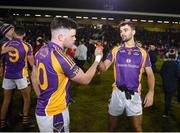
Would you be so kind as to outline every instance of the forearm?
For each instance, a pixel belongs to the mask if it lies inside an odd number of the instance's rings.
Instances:
[[[84,75],[84,80],[83,84],[89,84],[91,81],[96,72],[97,68],[97,67],[99,63],[95,61],[87,71]]]
[[[104,62],[100,62],[100,64],[98,66],[98,70],[102,72],[103,72],[107,71],[110,66],[111,66],[112,62],[110,60],[106,59]]]
[[[0,59],[0,79],[3,75],[3,64]]]
[[[155,74],[149,74],[151,75],[147,75],[147,85],[148,83],[149,92],[153,92],[154,93],[155,80],[154,75]]]
[[[93,77],[94,76],[97,69],[97,67],[100,61],[101,61],[102,55],[102,49],[96,49],[95,52],[96,57],[94,62],[91,66],[86,72],[85,74],[82,70],[82,69],[79,68],[79,70],[77,74],[72,78],[70,79],[78,83],[83,84],[89,84],[91,81]]]
[[[3,54],[7,53],[7,51],[4,47],[2,50],[1,48],[1,54]]]
[[[34,57],[32,56],[28,56],[28,61],[31,67],[33,68],[34,61]]]
[[[36,77],[35,72],[35,67],[33,67],[32,74],[31,75],[31,79],[33,87],[34,90],[37,96],[38,97],[40,93],[39,88],[38,86]]]
[[[105,72],[107,70],[105,64],[104,66],[104,62],[100,62],[100,64],[98,66],[98,70],[102,72]]]
[[[38,97],[40,93],[39,89],[38,88],[37,81],[36,83],[35,79],[31,79],[32,81],[33,88],[37,96]]]
[[[96,55],[96,57],[94,63],[92,65],[85,74],[85,76],[86,82],[84,83],[89,84],[90,83],[93,77],[94,76],[97,69],[97,67],[102,58],[102,55]]]

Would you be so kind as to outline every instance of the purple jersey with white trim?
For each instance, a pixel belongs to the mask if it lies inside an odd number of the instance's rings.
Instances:
[[[123,46],[119,46],[114,48],[110,51],[110,52],[107,57],[107,59],[114,63],[114,71],[115,85],[118,86],[123,86],[127,88],[136,92],[139,92],[141,88],[141,80],[143,69],[146,67],[151,67],[151,63],[150,61],[149,54],[142,48],[138,47],[128,48]]]
[[[36,76],[37,82],[40,92],[40,94],[38,98],[36,109],[36,114],[40,116],[50,116],[58,114],[64,111],[67,106],[69,102],[69,96],[70,78],[72,78],[78,73],[79,69],[79,68],[69,56],[65,54],[65,52],[61,47],[56,44],[52,42],[48,42],[50,43],[42,47],[41,48],[38,52],[35,57],[34,64],[36,67]]]
[[[27,60],[28,56],[32,56],[33,54],[31,45],[27,43],[22,41],[21,39],[17,38],[5,43],[2,47],[2,49],[8,46],[14,47],[14,50],[10,52],[4,54],[5,64],[5,78],[10,79],[20,79],[26,77],[28,77]]]

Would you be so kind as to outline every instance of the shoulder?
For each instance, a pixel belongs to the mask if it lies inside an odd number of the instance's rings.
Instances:
[[[112,52],[115,52],[122,48],[122,46],[116,46],[112,48]]]
[[[41,48],[37,53],[36,51],[35,57],[38,58],[47,58],[45,57],[49,56],[50,52],[49,48],[45,46],[41,47]]]
[[[123,47],[121,46],[116,46],[111,49],[111,54],[114,55]]]
[[[70,66],[74,64],[74,63],[73,59],[60,49],[59,48],[53,49],[53,52],[57,59],[58,58],[61,62],[61,63],[65,64],[63,63],[68,64],[70,65]]]
[[[138,48],[141,53],[143,57],[145,57],[149,54],[148,53],[144,48],[140,47],[137,46],[137,50]]]
[[[63,58],[68,58],[67,54],[60,49],[61,48],[56,47],[55,48],[51,48],[50,51],[53,52],[56,56],[65,57]]]
[[[138,49],[142,52],[148,53],[147,52],[143,47],[142,47],[137,46]]]
[[[33,46],[29,43],[24,41],[21,42],[29,47],[31,47]]]

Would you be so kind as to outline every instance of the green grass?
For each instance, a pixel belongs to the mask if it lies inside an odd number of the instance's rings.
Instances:
[[[108,101],[110,97],[112,89],[112,84],[114,81],[113,71],[112,66],[108,71],[100,75],[96,74],[91,83],[85,86],[74,83],[71,84],[71,93],[70,91],[72,97],[75,102],[69,106],[70,114],[70,131],[75,132],[103,132],[107,131],[107,119]],[[161,77],[160,77],[159,73],[155,73],[156,84],[155,85],[155,93],[154,104],[151,108],[143,109],[143,130],[150,132],[158,131],[156,132],[169,131],[174,131],[172,132],[180,131],[180,105],[173,103],[172,106],[172,111],[170,119],[161,118],[164,106],[164,97],[162,89]],[[119,117],[119,122],[116,131],[132,131],[131,123],[124,113],[123,115]],[[13,99],[13,115],[15,118],[20,110],[20,94],[17,90]],[[31,123],[36,124],[36,121],[34,115],[35,106],[36,102],[36,98],[34,92],[32,92]],[[143,89],[142,94],[142,98],[144,97],[147,91],[146,77],[143,75],[142,85]],[[17,119],[14,125],[13,131],[20,131],[21,121]],[[159,59],[157,63],[157,67],[159,71],[162,64],[162,59]],[[2,103],[2,89],[0,95],[0,103]],[[38,131],[37,125],[34,129],[30,131]],[[174,100],[175,102],[175,97]]]

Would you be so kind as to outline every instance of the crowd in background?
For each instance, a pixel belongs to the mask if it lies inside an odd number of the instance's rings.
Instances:
[[[147,50],[149,53],[154,73],[160,73],[163,83],[163,88],[165,95],[165,107],[163,117],[168,117],[172,100],[174,93],[176,93],[177,97],[177,102],[180,103],[180,75],[179,71],[180,67],[180,39],[178,35],[179,33],[173,32],[170,30],[166,32],[156,32],[148,31],[141,29],[137,28],[136,32],[136,41],[139,46]],[[76,62],[78,66],[84,69],[84,64],[89,63],[87,64],[92,64],[94,52],[96,45],[101,45],[104,47],[103,52],[103,60],[105,60],[107,55],[112,48],[117,45],[121,45],[121,40],[119,36],[119,30],[114,28],[109,25],[105,25],[100,29],[95,28],[93,25],[81,25],[77,31],[77,39],[76,43],[73,47],[66,50],[66,53],[73,58]],[[24,41],[26,41],[32,45],[33,49],[33,55],[37,54],[36,53],[42,46],[47,44],[50,38],[49,26],[46,25],[42,26],[33,25],[29,25],[23,24],[26,32],[26,36],[24,37]],[[4,33],[2,33],[3,30],[1,26],[5,23],[1,23],[0,27],[1,33],[0,44],[1,45],[13,38],[4,39],[7,38]],[[159,55],[164,61],[162,67],[160,71],[158,71],[156,65]]]

